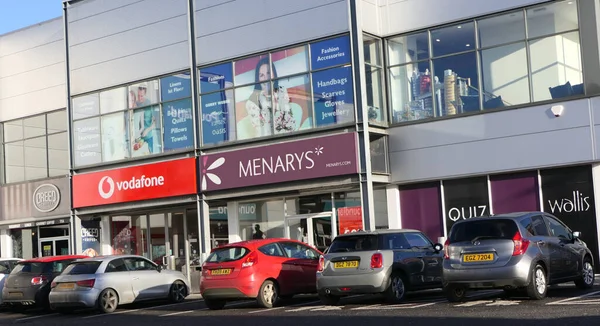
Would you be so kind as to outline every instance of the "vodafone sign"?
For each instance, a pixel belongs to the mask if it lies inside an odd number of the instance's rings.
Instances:
[[[195,194],[197,190],[196,171],[196,158],[184,159],[137,166],[92,173],[73,175],[73,207],[77,208],[136,201],[178,196]]]

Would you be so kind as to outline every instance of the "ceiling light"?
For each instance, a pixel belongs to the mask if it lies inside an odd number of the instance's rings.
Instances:
[[[463,27],[460,25],[456,27],[459,28],[459,29]]]
[[[470,47],[470,44],[466,44],[467,47]]]
[[[569,5],[573,3],[574,2],[570,1],[568,3]]]
[[[436,39],[436,42],[440,42],[440,39]]]

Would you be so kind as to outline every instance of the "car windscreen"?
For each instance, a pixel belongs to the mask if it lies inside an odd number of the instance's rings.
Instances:
[[[70,275],[91,274],[95,274],[97,270],[101,263],[102,262],[96,261],[91,261],[89,262],[78,262],[72,263],[66,267],[62,273],[64,275]]]
[[[344,236],[335,238],[328,250],[328,253],[355,252],[362,251],[373,251],[378,249],[378,239],[376,235],[354,235],[352,236]]]
[[[242,247],[226,247],[220,248],[215,250],[210,254],[206,260],[206,262],[213,263],[218,263],[236,261],[243,258],[250,252],[248,248]]]
[[[19,262],[10,273],[12,275],[23,273],[43,274],[49,272],[49,268],[48,264],[39,262]]]
[[[467,222],[453,225],[449,236],[450,242],[457,242],[490,239],[512,239],[518,230],[516,223],[512,220],[508,219],[496,219],[484,217],[471,219]]]

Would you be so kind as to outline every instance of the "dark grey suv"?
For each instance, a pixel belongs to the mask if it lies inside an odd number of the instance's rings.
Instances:
[[[543,299],[546,295],[548,285],[573,281],[581,289],[591,288],[594,283],[594,263],[592,254],[584,242],[579,239],[581,233],[572,231],[555,216],[542,212],[522,212],[485,217],[473,218],[455,223],[452,227],[444,247],[443,277],[444,287],[449,301],[459,301],[465,298],[466,289],[503,288],[510,296],[523,292],[533,299]]]

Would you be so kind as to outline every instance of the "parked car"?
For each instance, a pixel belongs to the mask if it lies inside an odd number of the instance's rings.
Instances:
[[[183,302],[190,292],[190,287],[186,277],[180,271],[165,269],[142,256],[130,255],[119,255],[117,256],[101,256],[83,259],[72,262],[52,283],[49,298],[50,307],[60,313],[68,313],[74,308],[97,308],[100,312],[107,313],[114,312],[119,305],[148,300],[159,299],[167,299],[174,303]]]
[[[442,245],[431,241],[428,237],[419,230],[405,229],[390,230],[361,231],[337,236],[333,241],[327,252],[320,258],[319,267],[316,274],[318,294],[322,303],[328,305],[334,305],[338,303],[341,297],[358,294],[383,294],[390,302],[401,302],[405,297],[407,291],[414,291],[442,287]]]
[[[572,231],[555,216],[542,212],[523,212],[476,218],[457,222],[452,227],[445,245],[445,255],[443,265],[444,288],[450,301],[459,301],[464,299],[466,291],[470,289],[495,288],[503,288],[510,296],[523,292],[533,299],[543,299],[546,295],[548,285],[574,281],[577,287],[583,289],[591,288],[594,283],[594,261],[591,252],[584,242],[580,240],[581,233]]]
[[[17,262],[10,274],[6,278],[4,286],[2,290],[2,299],[4,303],[10,307],[15,308],[32,307],[32,306],[48,308],[48,295],[50,291],[50,285],[54,278],[61,273],[68,264],[77,259],[87,257],[80,255],[64,255],[60,256],[53,256],[30,259]]]
[[[200,285],[201,294],[207,307],[211,309],[222,309],[228,300],[247,299],[256,299],[259,305],[266,308],[276,306],[280,299],[285,299],[297,294],[316,292],[315,278],[318,262],[321,252],[306,244],[296,240],[276,238],[270,239],[251,240],[228,244],[214,249],[203,264]]]
[[[23,259],[15,258],[0,258],[0,288],[3,288],[6,278],[14,268],[15,267],[17,262],[21,261]],[[3,304],[2,299],[0,294],[0,305]]]

